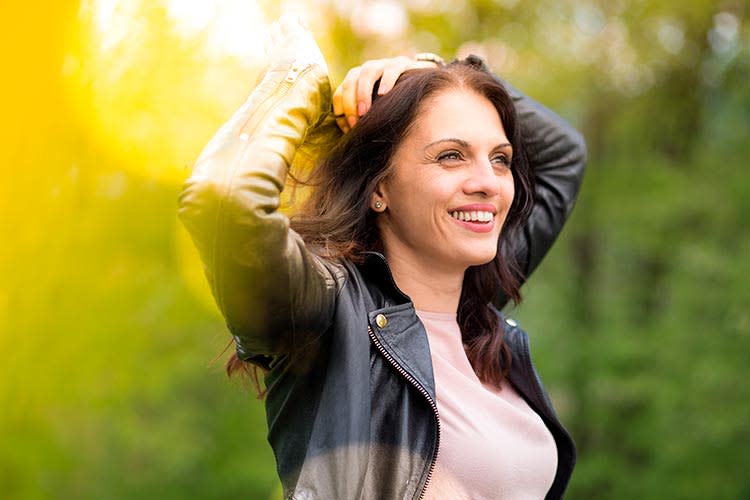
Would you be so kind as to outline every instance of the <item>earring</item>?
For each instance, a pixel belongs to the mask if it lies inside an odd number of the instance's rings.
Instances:
[[[381,201],[380,202],[379,200],[374,203],[374,208],[378,210],[380,210],[381,209],[383,205]]]

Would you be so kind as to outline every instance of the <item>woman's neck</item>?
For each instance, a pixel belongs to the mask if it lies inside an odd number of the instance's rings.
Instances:
[[[449,271],[427,265],[423,262],[417,263],[402,259],[390,254],[388,261],[393,277],[399,289],[409,296],[417,309],[434,312],[445,312],[456,313],[461,295],[464,272],[459,270]]]

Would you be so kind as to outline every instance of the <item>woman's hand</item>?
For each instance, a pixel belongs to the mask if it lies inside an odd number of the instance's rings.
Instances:
[[[280,19],[272,24],[266,49],[266,53],[270,64],[295,61],[305,63],[316,64],[323,68],[327,74],[328,70],[326,62],[311,32],[303,26],[296,16],[288,14],[283,14]]]
[[[333,95],[333,107],[337,123],[343,132],[347,133],[356,123],[359,117],[363,115],[370,109],[372,93],[376,82],[380,78],[377,94],[382,96],[392,89],[399,76],[407,70],[418,68],[434,68],[437,64],[431,61],[417,60],[404,56],[368,61],[350,70]]]

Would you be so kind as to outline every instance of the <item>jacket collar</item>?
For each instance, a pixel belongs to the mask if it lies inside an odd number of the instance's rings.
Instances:
[[[364,261],[358,268],[366,280],[373,303],[368,312],[368,320],[371,330],[379,345],[387,354],[392,364],[399,370],[409,375],[435,401],[435,387],[427,335],[422,324],[417,317],[412,301],[396,284],[385,256],[381,253],[369,251],[364,253]]]
[[[402,291],[398,288],[386,259],[382,253],[371,251],[364,251],[364,262],[359,267],[363,275],[367,277],[368,281],[375,285],[377,290],[373,289],[369,290],[372,294],[380,299],[381,307],[411,303],[411,299]]]

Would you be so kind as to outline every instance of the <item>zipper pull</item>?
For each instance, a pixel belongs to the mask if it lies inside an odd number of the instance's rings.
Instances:
[[[291,84],[294,83],[299,76],[302,71],[312,65],[308,63],[303,63],[296,60],[292,65],[287,74],[284,81]]]

